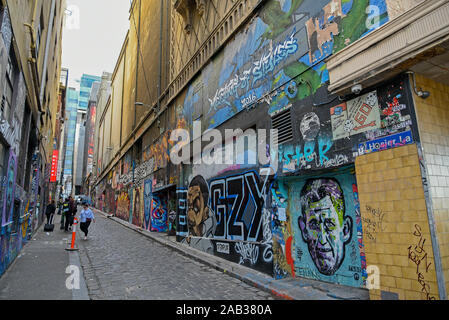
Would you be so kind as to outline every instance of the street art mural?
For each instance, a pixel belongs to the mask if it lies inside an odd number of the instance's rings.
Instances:
[[[282,180],[278,180],[273,183],[271,190],[272,202],[272,226],[273,242],[274,264],[274,277],[277,279],[281,279],[290,276],[295,277],[295,272],[293,256],[293,234],[291,228],[291,220],[288,205],[288,186]]]
[[[151,214],[152,194],[152,183],[153,183],[152,179],[149,179],[145,181],[144,186],[144,223],[143,227],[144,229],[149,231],[151,226]]]
[[[155,232],[168,232],[168,214],[167,199],[166,194],[161,192],[162,193],[154,193],[152,196],[151,203],[150,220],[151,222],[150,231]]]
[[[387,7],[384,0],[292,0],[288,1],[270,0],[264,6],[256,18],[241,32],[202,70],[202,74],[188,90],[184,103],[184,117],[190,123],[203,113],[207,128],[215,128],[239,112],[246,109],[256,107],[258,102],[264,101],[270,104],[269,112],[273,113],[291,104],[311,96],[330,79],[324,60],[388,21]]]
[[[389,83],[347,101],[338,103],[332,101],[320,107],[297,105],[291,107],[291,122],[294,133],[292,141],[279,146],[279,154],[281,173],[285,175],[293,175],[306,171],[338,168],[354,162],[357,156],[373,152],[401,146],[418,141],[416,122],[411,99],[406,77],[400,76]]]
[[[6,174],[5,186],[4,187],[5,193],[3,197],[3,201],[2,226],[10,223],[12,219],[13,212],[14,206],[14,199],[16,183],[17,167],[17,160],[15,155],[13,151],[10,152],[10,154]]]
[[[125,221],[128,221],[130,216],[130,209],[131,204],[129,195],[128,191],[121,191],[118,197],[117,203],[117,207],[115,215],[119,218]]]
[[[143,217],[142,213],[143,209],[141,194],[142,188],[137,186],[134,190],[133,210],[132,215],[132,224],[139,227],[143,227]]]
[[[192,178],[186,191],[178,190],[178,198],[179,222],[178,236],[182,233],[186,236],[181,242],[201,250],[240,264],[252,267],[265,273],[272,274],[273,260],[273,238],[271,228],[271,219],[270,212],[267,207],[267,197],[270,187],[268,174],[260,175],[255,171],[250,171],[213,179],[207,181],[201,176],[196,176]]]
[[[362,265],[362,258],[361,246],[357,235],[360,228],[360,216],[354,195],[355,177],[349,168],[343,171],[318,177],[294,181],[289,184],[290,206],[290,211],[292,215],[292,228],[294,235],[295,257],[295,272],[298,276],[357,287],[363,287],[365,272]]]

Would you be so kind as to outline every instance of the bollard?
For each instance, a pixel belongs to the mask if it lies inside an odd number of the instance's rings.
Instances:
[[[78,223],[78,219],[75,217],[74,216],[74,221],[72,231],[72,238],[70,248],[66,248],[67,251],[78,251],[79,249],[75,247],[76,235],[76,227]]]

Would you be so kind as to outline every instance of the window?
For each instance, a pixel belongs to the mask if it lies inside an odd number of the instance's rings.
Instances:
[[[6,68],[6,79],[4,87],[4,91],[1,103],[1,114],[3,119],[8,120],[10,116],[14,89],[15,73],[16,69],[16,65],[14,57],[14,50],[12,45],[11,47]]]

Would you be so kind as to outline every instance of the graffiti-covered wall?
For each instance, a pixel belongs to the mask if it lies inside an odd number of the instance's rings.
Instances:
[[[211,60],[174,103],[180,106],[186,127],[194,134],[194,123],[200,121],[203,131],[211,129],[287,129],[291,136],[280,144],[277,154],[278,164],[272,173],[262,174],[264,167],[241,162],[229,165],[184,164],[178,187],[178,241],[207,252],[273,275],[278,278],[299,276],[363,288],[366,278],[366,265],[357,181],[353,165],[358,156],[414,143],[419,140],[408,78],[403,76],[362,91],[360,95],[341,97],[330,94],[327,88],[329,80],[325,59],[336,53],[389,21],[385,0],[346,0],[294,0],[288,1],[270,0],[260,7],[253,18]],[[282,126],[277,128],[275,118],[283,114]],[[248,159],[251,151],[246,150],[239,156]],[[322,239],[330,239],[331,244],[321,246]]]
[[[205,128],[217,127],[242,110],[253,107],[256,102],[263,98],[268,100],[271,106],[270,113],[277,111],[291,103],[312,95],[330,79],[323,59],[337,52],[388,21],[387,9],[384,0],[337,1],[321,0],[294,0],[288,1],[270,0],[262,7],[253,20],[227,44],[201,72],[200,78],[189,88],[184,105],[186,120],[195,120],[203,114]]]
[[[0,129],[0,157],[2,170],[0,170],[0,212],[1,216],[0,243],[0,277],[4,273],[19,254],[23,247],[37,229],[42,221],[39,208],[40,199],[38,195],[39,182],[39,160],[37,155],[32,153],[30,176],[27,180],[24,172],[18,169],[21,164],[19,160],[27,156],[28,152],[27,148],[21,147],[23,140],[28,139],[29,130],[24,122],[25,106],[27,91],[23,74],[16,66],[9,71],[13,76],[12,89],[13,93],[9,98],[10,105],[2,111]],[[3,7],[0,13],[1,18],[0,31],[0,93],[5,96],[4,90],[7,79],[7,66],[9,55],[15,51],[11,48],[12,36],[12,30],[8,7]],[[28,192],[23,189],[23,180],[30,181]]]
[[[219,177],[208,180],[201,175],[196,175],[190,182],[186,191],[178,190],[178,216],[179,224],[178,235],[189,235],[180,241],[185,244],[198,249],[259,270],[271,274],[273,261],[272,240],[270,221],[270,213],[267,206],[271,178],[269,174],[261,175],[256,169]]]

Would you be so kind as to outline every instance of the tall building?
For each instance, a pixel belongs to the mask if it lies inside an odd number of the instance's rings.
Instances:
[[[74,158],[75,148],[76,129],[77,121],[77,114],[79,99],[79,95],[78,91],[74,88],[68,88],[67,96],[66,119],[65,126],[65,154],[64,158],[63,179],[63,191],[64,199],[72,195],[73,187]]]
[[[104,137],[102,131],[100,136],[100,121],[103,114],[106,109],[106,106],[110,99],[112,90],[111,86],[111,82],[112,74],[107,72],[103,72],[102,79],[100,84],[99,91],[97,97],[96,117],[95,121],[94,136],[94,148],[93,171],[93,181],[95,181],[99,173],[102,169],[101,157],[99,157],[99,150],[100,142]]]
[[[49,200],[55,197],[56,184],[50,182],[56,164],[53,152],[58,142],[59,134],[59,121],[57,115],[60,105],[60,84],[62,40],[62,31],[64,18],[65,2],[53,0],[17,1],[1,0],[0,5],[0,96],[1,100],[0,147],[0,181],[4,181],[0,187],[0,202],[1,224],[0,240],[1,244],[0,257],[0,276],[19,255],[22,248],[41,225],[44,219],[43,211]]]
[[[85,127],[86,127],[85,132],[84,152],[83,171],[82,178],[83,176],[83,184],[82,193],[86,195],[91,196],[91,186],[93,174],[94,166],[94,159],[95,137],[95,125],[97,113],[97,104],[99,89],[100,91],[101,82],[97,82],[93,84],[87,112],[87,117]]]
[[[57,133],[55,139],[54,156],[58,158],[53,160],[57,162],[56,172],[52,172],[52,177],[51,182],[55,183],[56,187],[55,193],[55,200],[59,200],[62,196],[63,176],[63,167],[65,159],[65,130],[66,114],[67,88],[68,84],[69,70],[65,68],[62,68],[60,78],[60,89],[58,99],[58,111],[56,115],[57,120],[56,129]]]
[[[92,88],[94,83],[101,81],[100,77],[85,74],[81,77],[78,101],[76,127],[74,153],[74,167],[73,176],[74,194],[77,195],[82,194],[83,180],[84,180],[83,173],[83,169],[85,157],[84,150],[85,152],[85,135],[87,114]]]
[[[85,146],[85,128],[89,103],[92,87],[95,82],[99,82],[102,78],[90,75],[83,74],[80,81],[80,88],[69,88],[67,96],[67,109],[66,136],[66,148],[65,153],[63,187],[64,185],[64,197],[74,196],[82,193],[83,181],[84,152]]]

